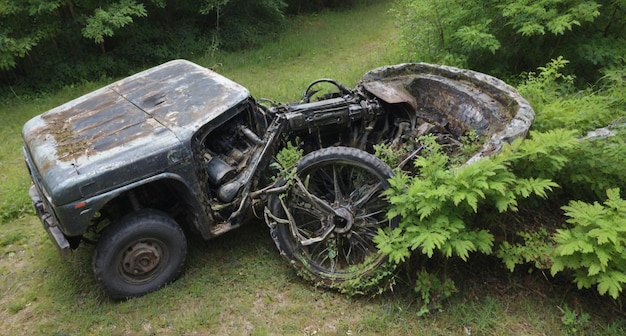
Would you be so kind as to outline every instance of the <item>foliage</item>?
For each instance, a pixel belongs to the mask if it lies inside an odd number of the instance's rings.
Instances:
[[[558,58],[539,70],[538,74],[531,73],[523,84],[519,86],[520,92],[532,102],[538,115],[533,129],[544,130],[562,127],[571,129],[580,136],[588,132],[600,134],[595,128],[606,126],[601,129],[607,135],[590,137],[580,141],[578,145],[562,152],[566,160],[561,168],[554,170],[551,177],[564,188],[560,198],[571,201],[563,209],[569,225],[553,232],[543,228],[533,231],[525,231],[517,233],[524,241],[515,243],[507,241],[500,244],[497,254],[511,271],[519,264],[531,263],[538,269],[550,269],[552,274],[572,272],[579,288],[588,288],[596,286],[600,294],[618,298],[625,280],[626,263],[623,257],[626,226],[626,212],[622,209],[626,204],[619,196],[619,188],[624,188],[625,174],[622,168],[626,161],[623,151],[626,141],[622,118],[626,107],[623,78],[624,70],[610,70],[595,90],[574,91],[573,86],[574,77],[560,73],[568,61]],[[607,198],[602,205],[595,200],[588,203],[572,199],[579,198],[593,200]],[[529,162],[526,170],[531,171],[539,165]]]
[[[397,265],[388,261],[383,263],[361,278],[353,278],[338,284],[336,289],[343,294],[345,294],[350,297],[361,295],[369,295],[374,296],[379,295],[391,289],[392,291],[396,281]],[[375,254],[368,257],[369,258],[376,258],[380,255]],[[366,260],[363,264],[369,264]]]
[[[550,271],[553,275],[566,269],[574,270],[574,280],[580,288],[588,288],[594,285],[597,286],[598,292],[603,295],[608,293],[612,298],[617,298],[622,291],[622,287],[626,282],[626,200],[620,198],[619,189],[611,189],[606,192],[608,198],[602,205],[597,202],[591,204],[579,201],[572,201],[562,209],[569,218],[567,222],[572,225],[569,229],[558,229],[554,236],[555,246],[554,261]]]
[[[395,262],[402,262],[415,250],[431,258],[436,252],[447,258],[458,257],[466,261],[471,252],[492,253],[494,235],[480,222],[479,209],[494,208],[500,212],[516,210],[519,198],[527,198],[533,195],[544,198],[557,184],[547,178],[543,178],[562,168],[567,159],[559,152],[575,146],[577,142],[572,131],[555,130],[545,133],[531,132],[531,139],[524,142],[519,139],[506,146],[500,154],[460,167],[448,166],[450,160],[430,135],[421,138],[425,148],[424,155],[414,161],[420,175],[411,176],[401,172],[390,179],[391,187],[386,193],[392,206],[388,216],[401,218],[399,227],[391,231],[380,231],[375,240],[379,248]],[[533,161],[540,164],[535,169],[538,175],[527,176],[528,172],[525,163]]]
[[[244,49],[260,45],[266,36],[274,34],[284,27],[284,10],[287,6],[283,0],[267,0],[263,1],[251,0],[214,0],[226,3],[223,8],[215,9],[215,33],[217,37],[219,46],[228,50],[235,50]]]
[[[401,162],[404,157],[411,152],[415,150],[412,146],[403,146],[400,148],[391,144],[380,143],[373,145],[375,155],[389,166],[392,167],[397,167]],[[413,141],[408,142],[413,144]]]
[[[221,50],[229,51],[247,49],[263,44],[285,29],[286,13],[298,13],[321,10],[325,8],[341,8],[377,2],[372,0],[302,2],[294,0],[205,0],[201,1],[133,0],[79,1],[41,0],[25,1],[17,0],[0,1],[0,85],[11,86],[11,90],[31,93],[56,90],[65,85],[128,75],[142,69],[176,58],[195,58]]]
[[[570,62],[561,56],[556,59],[553,59],[544,66],[537,68],[539,72],[531,72],[525,73],[524,80],[517,88],[524,98],[530,101],[534,108],[539,108],[542,112],[537,114],[537,118],[542,118],[544,114],[543,107],[557,99],[566,97],[572,93],[572,87],[576,76],[563,74],[562,71]],[[551,129],[549,125],[544,125],[541,119],[532,124],[536,129],[539,124],[539,129]]]
[[[549,269],[553,262],[552,256],[554,247],[551,241],[551,236],[545,228],[541,228],[536,231],[519,232],[517,235],[523,239],[523,243],[511,243],[507,241],[502,242],[498,248],[497,255],[505,264],[509,271],[513,272],[518,264],[519,265],[532,262],[535,268],[540,269]]]
[[[402,27],[406,48],[415,60],[450,64],[505,76],[511,76],[523,71],[530,71],[560,54],[572,61],[574,72],[588,81],[598,78],[598,69],[623,64],[626,51],[626,15],[626,2],[611,0],[580,1],[574,0],[541,0],[537,1],[519,0],[492,1],[488,0],[476,1],[469,5],[463,0],[396,0],[395,12]]]
[[[558,128],[575,129],[580,137],[599,128],[605,128],[606,132],[613,131],[613,136],[594,138],[581,142],[580,145],[565,153],[570,159],[566,167],[553,177],[563,188],[564,193],[568,194],[573,198],[587,198],[591,196],[602,198],[608,188],[626,188],[626,172],[622,168],[626,163],[626,157],[623,153],[623,149],[626,144],[626,133],[624,127],[626,112],[626,70],[622,69],[605,70],[605,75],[597,85],[584,90],[576,90],[573,76],[561,73],[569,62],[560,57],[539,68],[538,73],[528,73],[523,84],[518,86],[520,93],[531,102],[536,112],[536,118],[532,127],[536,130],[543,131]]]
[[[571,153],[571,157],[577,159],[566,167],[556,178],[567,186],[566,190],[574,198],[582,199],[601,198],[607,189],[612,188],[619,188],[626,191],[626,172],[623,168],[626,164],[626,157],[623,150],[626,146],[626,130],[622,127],[614,129],[616,135],[601,139],[588,140],[581,143],[579,147]],[[609,129],[613,128],[609,125]]]
[[[83,36],[97,43],[104,43],[104,37],[113,37],[114,31],[127,25],[133,22],[133,17],[145,17],[147,14],[145,7],[141,4],[137,4],[134,0],[122,0],[118,3],[113,3],[105,8],[96,8],[93,15],[86,19],[86,24],[82,31]]]
[[[438,310],[442,308],[442,301],[452,296],[457,290],[453,281],[447,278],[441,279],[436,274],[432,274],[423,269],[417,273],[417,279],[415,284],[414,291],[420,295],[422,302],[422,306],[416,315],[421,316],[431,312],[434,309]]]
[[[544,67],[538,67],[538,73],[529,72],[523,84],[518,87],[521,94],[530,101],[538,112],[533,128],[539,130],[547,130],[557,128],[564,128],[577,129],[582,133],[607,125],[621,114],[619,106],[623,107],[626,102],[624,95],[619,96],[612,91],[624,87],[623,80],[613,80],[611,85],[612,89],[608,92],[599,92],[591,88],[584,90],[576,90],[574,82],[576,78],[572,75],[567,75],[562,73],[570,62],[559,56]]]
[[[262,36],[276,32],[283,26],[286,3],[282,0],[253,1],[249,0],[212,0],[198,1],[132,0],[81,1],[40,0],[32,1],[8,0],[0,3],[0,79],[4,85],[20,85],[32,89],[44,90],[57,89],[59,85],[116,76],[122,76],[143,68],[175,58],[188,58],[195,53],[201,54],[207,51],[207,45],[216,48],[241,48],[259,45]]]
[[[274,179],[279,178],[285,179],[288,183],[292,183],[297,171],[296,166],[297,162],[302,158],[303,154],[303,149],[300,148],[299,143],[299,139],[295,140],[296,145],[293,144],[293,142],[288,142],[276,155],[275,161],[273,161],[269,166],[279,172],[273,176]]]
[[[303,153],[303,149],[300,148],[298,139],[295,140],[295,146],[293,142],[288,142],[284,148],[282,148],[276,156],[276,161],[282,169],[289,169],[294,168],[296,164],[302,157]]]
[[[564,308],[558,307],[562,314],[561,318],[562,326],[563,331],[568,335],[587,334],[587,329],[589,326],[590,314],[583,312],[579,312],[566,306]]]
[[[59,33],[60,28],[59,24],[48,18],[56,13],[58,9],[61,5],[61,1],[39,1],[35,2],[15,1],[4,1],[0,3],[0,70],[6,70],[16,67],[18,59],[26,57],[32,49],[40,43],[40,41],[49,39]],[[30,24],[37,21],[38,25]]]

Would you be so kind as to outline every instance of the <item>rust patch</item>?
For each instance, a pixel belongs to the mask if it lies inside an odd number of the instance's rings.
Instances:
[[[48,131],[54,138],[56,143],[57,159],[60,161],[71,161],[80,156],[87,156],[93,154],[93,150],[87,141],[81,138],[76,137],[72,128],[71,121],[63,121],[54,120],[46,122],[49,127]],[[43,170],[47,170],[45,166]]]

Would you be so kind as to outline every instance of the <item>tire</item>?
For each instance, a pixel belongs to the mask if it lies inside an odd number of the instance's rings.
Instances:
[[[397,226],[397,219],[387,219],[388,203],[380,194],[389,187],[388,179],[393,175],[392,170],[384,163],[373,155],[359,149],[344,147],[329,147],[311,153],[302,158],[297,165],[297,177],[287,191],[280,195],[272,196],[268,204],[274,220],[270,225],[272,237],[281,253],[298,271],[300,275],[323,287],[338,289],[343,292],[354,293],[370,292],[374,288],[384,286],[381,282],[389,274],[390,264],[387,257],[379,252],[373,240],[379,228],[393,228]],[[323,210],[301,191],[302,187],[334,209],[336,214]],[[325,236],[331,222],[335,228]],[[288,215],[284,208],[290,210]],[[298,180],[303,182],[299,187]]]
[[[121,299],[140,296],[158,289],[176,279],[182,271],[185,262],[187,250],[187,241],[181,228],[172,218],[161,212],[154,210],[142,210],[123,217],[120,221],[105,230],[103,235],[96,246],[93,259],[93,266],[95,277],[106,293],[113,299]]]

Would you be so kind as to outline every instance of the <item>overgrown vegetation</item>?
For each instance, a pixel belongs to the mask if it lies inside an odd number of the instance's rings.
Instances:
[[[494,236],[480,219],[478,208],[491,207],[500,212],[517,210],[519,199],[535,196],[543,198],[557,185],[549,179],[541,177],[549,175],[562,168],[566,160],[562,152],[574,146],[576,142],[572,132],[560,130],[546,133],[531,133],[531,138],[524,141],[519,139],[504,148],[501,154],[460,167],[449,166],[449,158],[431,137],[422,138],[426,151],[414,163],[420,174],[413,176],[400,172],[391,179],[391,187],[387,194],[392,205],[389,217],[401,216],[400,227],[390,232],[380,232],[377,240],[380,248],[396,262],[405,261],[415,249],[430,258],[437,252],[448,258],[454,256],[467,261],[471,252],[491,253],[494,243]],[[541,168],[544,161],[543,170],[531,177],[514,168],[525,161],[534,161]]]
[[[389,215],[401,217],[400,226],[392,231],[380,231],[377,240],[379,247],[397,263],[403,263],[416,253],[448,262],[452,257],[467,261],[473,252],[498,256],[512,272],[516,265],[529,263],[538,269],[549,269],[553,277],[559,273],[572,274],[578,288],[597,288],[598,293],[618,299],[626,281],[626,263],[623,256],[626,239],[626,201],[620,197],[619,188],[624,186],[622,166],[612,164],[624,161],[623,130],[618,128],[611,136],[598,139],[578,140],[581,135],[612,120],[615,125],[625,113],[623,93],[614,93],[614,88],[623,85],[620,81],[609,89],[573,91],[573,76],[560,72],[568,62],[559,57],[540,69],[538,74],[531,73],[520,88],[533,102],[537,109],[537,120],[533,130],[524,142],[519,139],[508,145],[497,155],[463,166],[454,165],[433,138],[420,139],[426,150],[414,163],[418,173],[413,177],[401,171],[391,180],[392,188],[387,192],[392,208]],[[530,225],[508,228],[494,218],[493,213],[517,211],[521,206],[541,212],[541,202],[561,204],[569,226]],[[415,289],[427,308],[437,288],[454,288],[444,273],[438,281],[428,281],[434,288],[425,288],[422,277],[431,278],[433,274],[422,271],[416,281]],[[585,195],[587,199],[595,198],[588,193],[607,189],[603,205],[594,200],[592,204],[570,198],[577,195]],[[577,192],[569,192],[573,181],[584,186]],[[561,186],[567,192],[552,192]],[[598,166],[599,170],[593,168],[600,162],[609,162]],[[530,202],[521,201],[530,197]]]
[[[525,71],[531,71],[557,57],[562,56],[573,63],[573,71],[586,81],[593,81],[599,77],[598,69],[623,66],[626,53],[626,3],[622,0],[602,0],[588,1],[566,0],[559,1],[549,0],[532,1],[520,0],[491,1],[487,0],[475,1],[470,5],[464,0],[397,0],[395,10],[402,27],[406,49],[414,60],[456,65],[506,77]]]
[[[11,0],[0,3],[0,84],[21,94],[57,90],[63,86],[87,81],[102,80],[128,75],[142,69],[176,58],[196,58],[222,50],[232,51],[257,47],[286,28],[286,16],[290,13],[302,13],[327,9],[347,8],[372,2],[368,0],[337,1],[325,0],[306,2],[295,0],[215,0],[193,1],[141,0],[75,1],[48,0],[28,1]]]
[[[452,209],[453,224],[437,231],[444,239],[418,242],[415,251],[432,251],[432,258],[414,252],[401,236],[397,255],[406,259],[392,291],[375,298],[347,298],[340,294],[319,290],[300,280],[279,257],[264,227],[249,227],[207,243],[193,242],[190,246],[190,262],[182,278],[171,286],[142,298],[118,303],[109,302],[98,289],[88,267],[92,249],[82,249],[68,262],[62,260],[33,215],[26,192],[30,182],[22,161],[20,128],[28,118],[110,82],[111,72],[101,72],[103,81],[82,83],[35,99],[20,92],[11,95],[20,97],[0,106],[0,136],[5,140],[0,146],[0,290],[1,334],[256,334],[419,334],[424,335],[511,334],[534,335],[582,334],[615,335],[626,333],[626,324],[619,301],[610,298],[624,284],[620,277],[603,281],[598,277],[623,269],[623,213],[625,132],[621,126],[626,108],[623,67],[603,70],[600,82],[585,83],[585,71],[555,54],[526,70],[542,65],[537,72],[519,76],[521,94],[531,102],[538,115],[528,142],[512,144],[509,155],[527,155],[516,160],[503,156],[484,166],[513,179],[505,182],[473,170],[462,172],[452,164],[432,175],[432,181],[446,181],[445,189],[454,186],[454,174],[476,174],[477,190],[461,186],[460,209]],[[291,30],[254,50],[234,53],[210,48],[210,39],[197,51],[185,47],[186,40],[200,42],[194,34],[176,35],[173,29],[164,35],[180,43],[182,55],[208,66],[223,63],[217,70],[250,88],[255,96],[295,101],[310,80],[331,75],[349,85],[374,66],[402,61],[387,40],[394,40],[393,20],[385,15],[386,6],[378,5],[372,9],[340,14],[334,13],[299,18],[290,24]],[[550,136],[562,135],[568,142],[606,124],[617,135],[579,142],[568,148]],[[143,49],[131,42],[117,44],[117,48],[136,48],[137,56],[164,53],[158,45]],[[426,201],[434,204],[441,197],[441,208],[456,208],[454,197],[440,196],[436,187]],[[414,222],[401,226],[412,238],[432,234]],[[422,159],[424,167],[436,167],[439,160],[451,160],[435,153]],[[91,61],[114,70],[121,58],[103,58]],[[430,227],[439,229],[435,217],[443,212],[431,204]],[[524,198],[523,190],[530,193],[544,189],[546,197]],[[512,186],[513,190],[484,187],[493,181]],[[560,257],[562,268],[551,278],[548,271]],[[496,200],[519,211],[499,212]],[[63,68],[69,73],[85,71],[81,64]],[[582,285],[583,291],[572,290],[572,278]],[[414,317],[438,311],[442,313],[421,320]],[[419,26],[414,32],[426,32],[431,26]],[[508,276],[503,269],[508,267],[516,272]],[[117,30],[111,42],[123,33]],[[145,29],[146,41],[152,32]],[[41,81],[54,80],[42,75]],[[616,42],[611,48],[624,46]]]
[[[585,137],[590,132],[597,134],[596,129],[604,128],[605,136],[594,137],[582,142],[568,154],[573,160],[554,178],[562,187],[563,195],[569,195],[573,199],[593,200],[605,198],[607,189],[616,187],[626,191],[626,173],[621,167],[626,163],[623,149],[626,142],[626,133],[624,129],[626,113],[626,69],[605,69],[603,77],[596,83],[583,90],[576,89],[575,76],[562,74],[566,68],[571,66],[568,61],[558,57],[545,67],[540,67],[538,73],[528,73],[524,83],[518,87],[521,94],[530,101],[537,113],[533,129],[543,131],[555,128],[575,129],[579,137]]]

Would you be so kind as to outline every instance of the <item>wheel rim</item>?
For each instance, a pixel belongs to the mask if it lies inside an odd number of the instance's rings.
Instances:
[[[297,247],[301,258],[318,272],[338,275],[355,272],[355,266],[368,270],[371,266],[379,263],[383,259],[373,241],[378,229],[391,225],[386,215],[388,204],[381,196],[386,184],[386,179],[368,168],[352,162],[342,162],[335,160],[314,165],[297,173],[303,183],[293,188],[288,200],[287,206],[294,222],[290,229],[293,238],[298,242]],[[325,202],[325,207],[312,203],[310,194],[317,200]],[[307,240],[313,240],[317,237],[324,237],[323,241],[301,244]],[[327,211],[330,206],[335,212]]]
[[[142,284],[147,283],[154,279],[163,269],[167,263],[169,257],[167,248],[161,240],[151,238],[134,241],[126,247],[120,257],[118,272],[127,283],[136,284]]]

